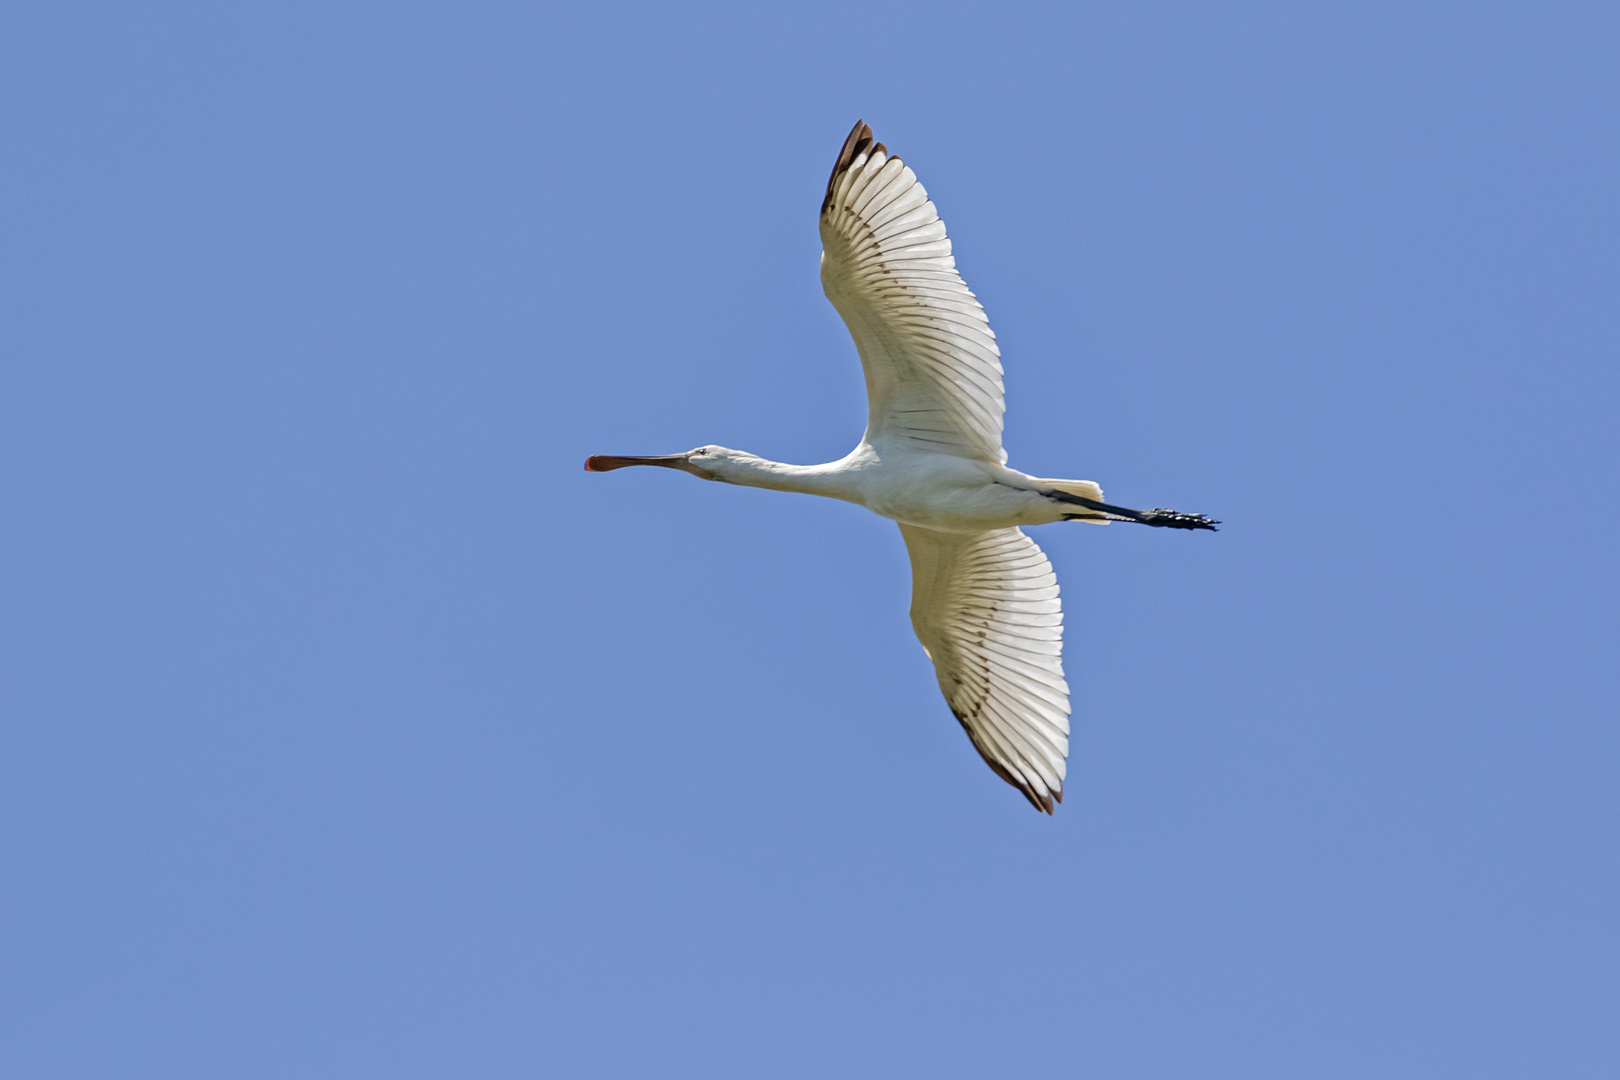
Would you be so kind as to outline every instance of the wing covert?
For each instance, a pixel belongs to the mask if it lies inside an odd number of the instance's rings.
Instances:
[[[1062,796],[1069,736],[1069,690],[1061,663],[1062,617],[1057,580],[1049,562],[1034,541],[1015,528],[960,535],[900,524],[913,567],[912,621],[918,637],[934,664],[942,693],[972,742],[991,769],[1049,815]]]
[[[846,141],[829,180],[819,223],[824,246],[821,273],[825,293],[847,324],[861,356],[869,399],[868,442],[885,436],[924,450],[999,463],[1006,461],[1001,439],[1004,406],[999,349],[983,308],[956,271],[950,240],[933,204],[912,170],[873,139],[870,127],[859,121]]]

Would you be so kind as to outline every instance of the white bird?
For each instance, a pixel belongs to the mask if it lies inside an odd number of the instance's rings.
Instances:
[[[858,121],[842,147],[828,183],[820,217],[822,287],[855,339],[864,370],[869,406],[868,426],[858,446],[838,462],[809,466],[789,465],[712,444],[679,454],[651,457],[591,456],[585,467],[597,473],[639,464],[681,469],[708,480],[832,497],[856,503],[899,523],[913,570],[912,622],[949,706],[988,766],[1048,815],[1062,798],[1069,738],[1069,692],[1061,662],[1062,615],[1056,578],[1047,557],[1019,527],[1063,521],[1129,521],[1160,527],[1214,530],[1214,519],[1161,509],[1138,511],[1107,504],[1096,482],[1035,477],[1008,467],[1001,443],[1004,405],[999,348],[982,307],[958,274],[944,225],[914,172]]]

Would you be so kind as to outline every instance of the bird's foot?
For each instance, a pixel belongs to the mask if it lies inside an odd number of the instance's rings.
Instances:
[[[1182,513],[1163,508],[1155,508],[1144,512],[1138,520],[1142,523],[1150,526],[1183,529],[1202,529],[1212,531],[1219,531],[1215,528],[1221,522],[1201,514]]]

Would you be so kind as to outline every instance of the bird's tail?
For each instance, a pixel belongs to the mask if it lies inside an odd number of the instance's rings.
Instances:
[[[1094,482],[1083,480],[1053,479],[1040,479],[1040,483],[1062,492],[1097,502],[1105,502],[1101,486]],[[1097,524],[1107,524],[1108,520],[1100,515],[1094,517],[1084,516],[1085,512],[1078,507],[1074,507],[1079,513],[1071,520],[1079,520]]]

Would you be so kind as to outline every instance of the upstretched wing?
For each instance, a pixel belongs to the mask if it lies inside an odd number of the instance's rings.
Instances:
[[[999,350],[982,307],[956,271],[947,232],[924,188],[904,162],[873,141],[871,128],[857,121],[835,163],[821,212],[820,231],[824,246],[821,274],[824,290],[850,330],[862,359],[869,401],[868,442],[887,437],[921,449],[1003,464],[1001,437],[1004,407]]]
[[[1062,615],[1055,573],[1036,543],[1015,528],[967,534],[950,533],[900,524],[913,569],[912,621],[917,635],[934,664],[944,697],[982,757],[997,774],[1021,791],[1038,809],[1052,813],[1054,800],[1061,803],[1068,748],[1069,690],[1061,664]]]

